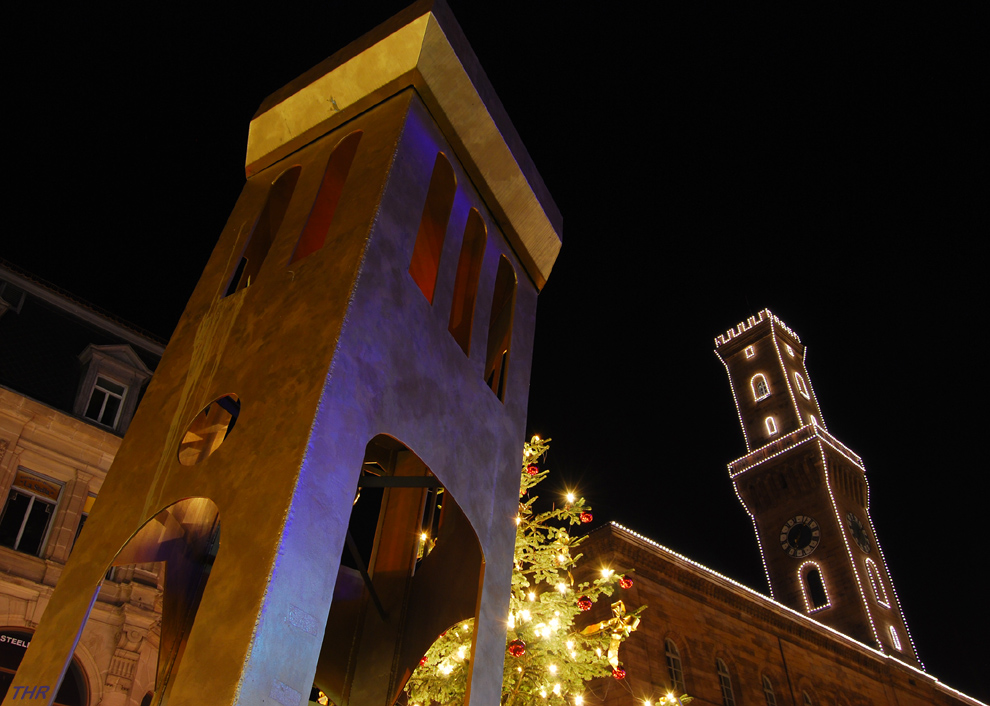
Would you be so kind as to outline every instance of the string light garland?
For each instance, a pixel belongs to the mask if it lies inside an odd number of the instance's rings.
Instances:
[[[612,675],[618,667],[619,645],[637,628],[643,608],[628,612],[621,600],[613,605],[613,617],[602,630],[583,631],[581,619],[601,597],[611,595],[627,572],[609,566],[584,581],[579,570],[581,536],[571,534],[571,527],[580,527],[592,521],[590,509],[576,489],[566,489],[563,497],[542,513],[534,506],[539,498],[531,491],[549,475],[541,466],[548,442],[534,437],[524,448],[520,477],[520,503],[513,519],[517,530],[510,599],[505,623],[507,636],[503,676],[503,698],[510,694],[514,706],[568,706],[582,703],[586,681]],[[405,686],[409,704],[462,703],[470,673],[474,620],[470,619],[448,629],[427,651],[426,660],[415,670]]]

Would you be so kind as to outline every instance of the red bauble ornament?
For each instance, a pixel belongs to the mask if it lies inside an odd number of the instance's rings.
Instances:
[[[427,656],[424,655],[421,659],[419,663],[420,666],[424,666],[427,662]]]
[[[512,657],[520,657],[526,653],[526,644],[521,640],[517,639],[510,642],[508,646],[508,651]]]
[[[626,671],[623,668],[619,667],[618,668],[614,668],[612,673],[614,678],[618,680],[624,679],[626,675]]]
[[[580,515],[580,521],[583,523],[590,523],[593,518],[592,514],[589,512],[582,512]]]
[[[624,577],[619,580],[619,586],[623,589],[627,589],[631,587],[634,583],[631,578]]]
[[[539,470],[537,466],[532,464],[527,466],[525,470],[528,475],[534,476],[538,474]]]
[[[593,604],[592,600],[586,596],[582,596],[578,599],[577,604],[581,611],[587,611],[591,609]]]

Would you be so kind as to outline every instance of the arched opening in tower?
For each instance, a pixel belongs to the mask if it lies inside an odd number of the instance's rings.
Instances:
[[[100,585],[100,600],[114,604],[125,594],[131,603],[145,603],[149,611],[161,610],[161,623],[147,631],[122,629],[115,649],[122,657],[112,661],[110,678],[119,676],[133,682],[133,693],[150,692],[149,706],[167,703],[171,675],[177,671],[219,547],[220,526],[218,508],[209,498],[191,497],[167,506],[143,524],[113,559]],[[142,664],[156,665],[142,673],[133,668]],[[120,676],[112,673],[118,666],[121,671]],[[145,659],[133,659],[136,653]]]
[[[367,444],[358,491],[351,514],[345,548],[338,574],[314,683],[336,704],[395,703],[409,677],[438,635],[453,624],[477,616],[484,569],[483,551],[471,523],[435,474],[408,446],[388,435],[378,435]]]

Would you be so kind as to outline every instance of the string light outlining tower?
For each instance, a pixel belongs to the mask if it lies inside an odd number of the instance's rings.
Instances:
[[[829,433],[805,364],[806,348],[796,333],[767,308],[715,338],[715,352],[726,369],[748,453],[727,466],[737,495],[753,522],[773,599],[885,654],[916,667],[921,667],[870,518],[868,488],[863,460]]]

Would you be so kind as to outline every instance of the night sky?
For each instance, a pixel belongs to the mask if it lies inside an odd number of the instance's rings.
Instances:
[[[971,695],[990,700],[981,672],[989,626],[985,604],[987,465],[980,450],[988,389],[979,341],[986,328],[986,251],[976,218],[986,210],[985,170],[978,169],[977,99],[986,88],[977,57],[976,18],[941,16],[936,7],[899,14],[783,8],[761,15],[714,8],[585,11],[573,3],[454,2],[453,9],[564,217],[564,248],[540,300],[529,418],[530,432],[553,438],[550,484],[576,486],[594,507],[596,521],[615,520],[761,592],[768,591],[750,521],[734,494],[725,465],[746,452],[724,370],[713,352],[713,337],[767,306],[797,332],[809,349],[807,366],[829,431],[864,458],[870,485],[871,515],[920,657],[933,675]],[[0,239],[0,257],[167,339],[242,188],[247,124],[264,97],[390,16],[405,3],[321,3],[318,9],[156,15],[164,6],[137,6],[123,14],[84,4],[68,10],[18,7],[7,24],[5,48],[7,224]]]

